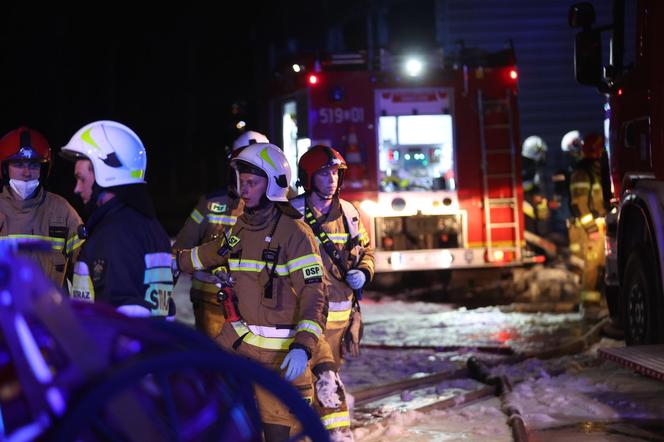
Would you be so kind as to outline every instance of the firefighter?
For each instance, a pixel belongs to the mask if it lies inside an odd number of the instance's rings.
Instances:
[[[359,300],[363,287],[373,279],[374,267],[374,254],[358,210],[349,202],[340,198],[339,194],[347,164],[338,151],[328,146],[317,145],[310,148],[301,158],[298,165],[298,179],[305,192],[291,201],[293,205],[301,214],[317,238],[324,267],[331,282],[329,293],[329,307],[325,337],[331,347],[337,368],[341,366],[344,351],[354,356],[359,356],[362,322]],[[335,410],[327,413],[321,412],[324,424],[332,420],[329,416],[338,415],[339,411]],[[346,434],[351,434],[348,426]],[[313,374],[319,376],[316,369]]]
[[[557,202],[558,209],[555,214],[554,225],[556,230],[564,233],[564,240],[567,242],[569,238],[569,233],[568,226],[572,218],[569,187],[570,174],[573,166],[579,159],[581,155],[581,148],[583,141],[579,130],[573,130],[566,133],[561,140],[562,164],[560,168],[556,170],[552,177],[554,198]]]
[[[80,196],[90,216],[80,234],[87,238],[74,269],[72,298],[88,302],[103,302],[130,316],[174,317],[175,306],[171,297],[173,286],[171,267],[172,258],[169,238],[156,218],[145,180],[147,162],[146,151],[139,137],[128,127],[113,121],[96,121],[81,128],[72,137],[61,153],[64,157],[75,161],[76,194]]]
[[[181,229],[178,233],[172,248],[174,253],[183,249],[189,249],[221,237],[230,229],[244,209],[244,204],[237,194],[234,174],[226,187],[212,193],[202,196]],[[201,270],[193,273],[190,293],[190,297],[193,307],[196,328],[211,338],[218,336],[225,320],[217,298],[218,289],[215,284],[216,278],[208,271]],[[260,133],[252,131],[247,131],[240,135],[234,142],[232,147],[231,158],[242,148],[248,145],[256,143],[269,143],[267,137]]]
[[[298,165],[298,179],[305,192],[291,201],[293,205],[303,216],[317,238],[324,266],[331,278],[331,286],[329,292],[330,303],[325,334],[334,354],[337,364],[341,365],[343,351],[341,342],[345,340],[345,351],[356,357],[359,353],[361,316],[358,298],[364,286],[372,280],[374,271],[374,252],[369,243],[368,235],[362,223],[359,211],[353,204],[339,197],[339,192],[342,186],[344,172],[347,168],[346,162],[337,150],[327,146],[317,145],[309,149],[301,158]]]
[[[578,161],[573,165],[570,175],[570,198],[572,217],[569,228],[570,252],[583,261],[581,301],[586,304],[599,302],[601,298],[600,291],[604,266],[604,244],[605,228],[604,217],[606,213],[602,185],[601,158],[604,147],[604,141],[601,135],[591,133],[584,137],[579,150],[574,151],[578,157]]]
[[[291,169],[282,151],[274,145],[267,143],[256,143],[245,148],[230,162],[237,175],[237,187],[246,208],[228,234],[200,246],[178,252],[176,258],[178,269],[187,273],[212,268],[226,267],[228,272],[215,273],[233,288],[234,303],[224,302],[224,314],[229,320],[224,323],[216,340],[225,349],[257,361],[269,367],[282,372],[285,378],[293,383],[307,400],[311,401],[313,390],[309,360],[318,347],[325,325],[327,305],[327,279],[313,234],[300,219],[300,215],[288,202],[287,196],[291,177]],[[287,440],[295,430],[294,418],[278,399],[257,388],[256,395],[267,442]]]
[[[525,218],[525,229],[542,237],[546,237],[550,231],[550,218],[549,203],[543,189],[543,167],[547,149],[547,145],[541,137],[537,136],[529,136],[524,141],[522,147],[522,168],[524,199],[523,206]]]
[[[6,134],[0,141],[0,240],[28,239],[46,240],[51,249],[43,252],[30,252],[32,258],[36,260],[47,276],[59,287],[63,287],[67,272],[79,251],[82,240],[78,238],[77,229],[82,222],[78,214],[64,198],[45,190],[45,183],[49,173],[51,158],[51,149],[45,137],[37,131],[26,127],[21,127]]]

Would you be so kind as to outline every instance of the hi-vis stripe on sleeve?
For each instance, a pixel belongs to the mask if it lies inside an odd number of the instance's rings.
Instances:
[[[322,261],[319,254],[310,254],[300,257],[296,258],[287,262],[285,266],[287,271],[290,273],[292,273],[303,268],[314,264],[318,264],[322,266]]]
[[[77,300],[88,302],[94,302],[95,296],[94,288],[89,273],[89,269],[86,263],[82,261],[78,261],[75,265],[72,285],[71,298]]]
[[[65,244],[65,238],[51,237],[42,235],[20,234],[11,234],[0,238],[0,241],[7,242],[12,242],[18,240],[22,242],[32,243],[33,242],[44,242],[48,243],[51,249],[55,251],[61,252],[64,248]]]
[[[160,252],[145,254],[144,259],[145,263],[144,284],[148,285],[144,299],[147,303],[151,305],[150,309],[152,316],[168,316],[169,309],[173,288],[173,277],[171,267],[172,256],[170,253]]]
[[[301,320],[296,327],[297,332],[305,331],[310,333],[319,338],[323,331],[320,325],[313,321],[309,320]]]
[[[190,217],[198,224],[200,224],[203,220],[204,218],[202,214],[196,209],[195,209],[191,212]]]
[[[207,215],[208,221],[212,224],[218,224],[232,226],[236,223],[237,217],[235,216],[225,216],[219,215],[209,214]]]
[[[85,240],[79,238],[78,235],[73,235],[66,241],[65,248],[65,254],[68,255],[81,246]]]
[[[194,247],[194,248],[190,250],[191,260],[192,267],[196,270],[200,270],[204,269],[204,268],[201,261],[200,260],[198,252],[198,247]]]

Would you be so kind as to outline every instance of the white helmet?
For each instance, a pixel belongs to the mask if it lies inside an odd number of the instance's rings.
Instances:
[[[258,132],[254,131],[248,131],[243,133],[234,141],[232,149],[234,151],[238,149],[252,144],[259,143],[271,143],[266,136]]]
[[[561,151],[569,153],[573,155],[580,155],[583,143],[583,141],[580,133],[577,129],[569,132],[564,135],[561,141]]]
[[[523,156],[537,162],[544,161],[547,150],[547,145],[541,137],[537,136],[528,136],[524,141],[522,145],[522,156]]]
[[[238,161],[245,162],[263,171],[267,175],[268,183],[266,191],[266,196],[269,200],[277,202],[288,202],[287,195],[292,174],[290,166],[282,150],[275,145],[267,143],[255,143],[248,146],[239,153],[238,156],[232,159],[230,165],[237,171],[237,188],[240,189],[238,165]]]
[[[88,124],[77,131],[70,140],[62,149],[62,153],[69,157],[89,159],[92,163],[95,174],[95,181],[99,186],[104,188],[128,184],[145,183],[145,175],[147,163],[146,151],[139,137],[130,129],[123,124],[112,121],[103,120]]]

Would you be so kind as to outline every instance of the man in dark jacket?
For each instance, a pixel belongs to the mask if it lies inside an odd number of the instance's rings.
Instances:
[[[87,238],[74,269],[72,298],[89,302],[103,302],[130,316],[174,317],[175,307],[171,298],[173,286],[171,247],[169,238],[157,219],[146,188],[145,175],[147,162],[145,149],[139,137],[128,127],[113,121],[96,121],[81,128],[62,149],[62,155],[75,160],[76,193],[81,197],[90,216],[79,235]]]

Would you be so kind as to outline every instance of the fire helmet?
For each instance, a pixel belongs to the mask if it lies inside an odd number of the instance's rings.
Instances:
[[[524,141],[522,145],[522,156],[523,156],[532,160],[538,162],[544,161],[547,150],[547,145],[541,137],[537,136],[528,136]]]
[[[145,176],[147,164],[147,154],[142,142],[136,133],[123,124],[114,121],[102,120],[85,125],[74,134],[67,145],[62,148],[62,154],[71,159],[87,159],[91,161],[95,175],[95,181],[100,187],[105,188],[129,184],[145,183]]]
[[[248,131],[243,133],[238,137],[235,140],[232,147],[233,151],[246,146],[257,143],[271,143],[266,136],[258,132],[254,131]]]
[[[51,150],[47,140],[41,133],[27,127],[23,126],[9,132],[0,139],[0,177],[3,183],[9,181],[8,168],[8,161],[32,161],[42,163],[40,178],[40,183],[44,181],[48,175],[51,158]]]
[[[323,145],[314,145],[303,154],[298,163],[298,176],[299,184],[304,188],[307,193],[313,191],[313,177],[316,172],[325,168],[337,166],[339,169],[339,180],[338,189],[340,189],[343,181],[343,171],[348,168],[346,161],[338,151],[331,147]]]
[[[574,156],[580,156],[583,142],[580,132],[578,130],[574,130],[569,132],[564,135],[561,141],[561,150]]]
[[[247,164],[265,173],[267,177],[268,181],[266,192],[266,197],[270,200],[276,202],[288,202],[287,196],[292,175],[290,166],[282,150],[275,145],[268,143],[256,143],[247,146],[241,150],[239,154],[231,160],[230,165],[236,171],[237,189],[240,189],[239,176],[241,172],[237,169],[242,166],[241,162]]]

